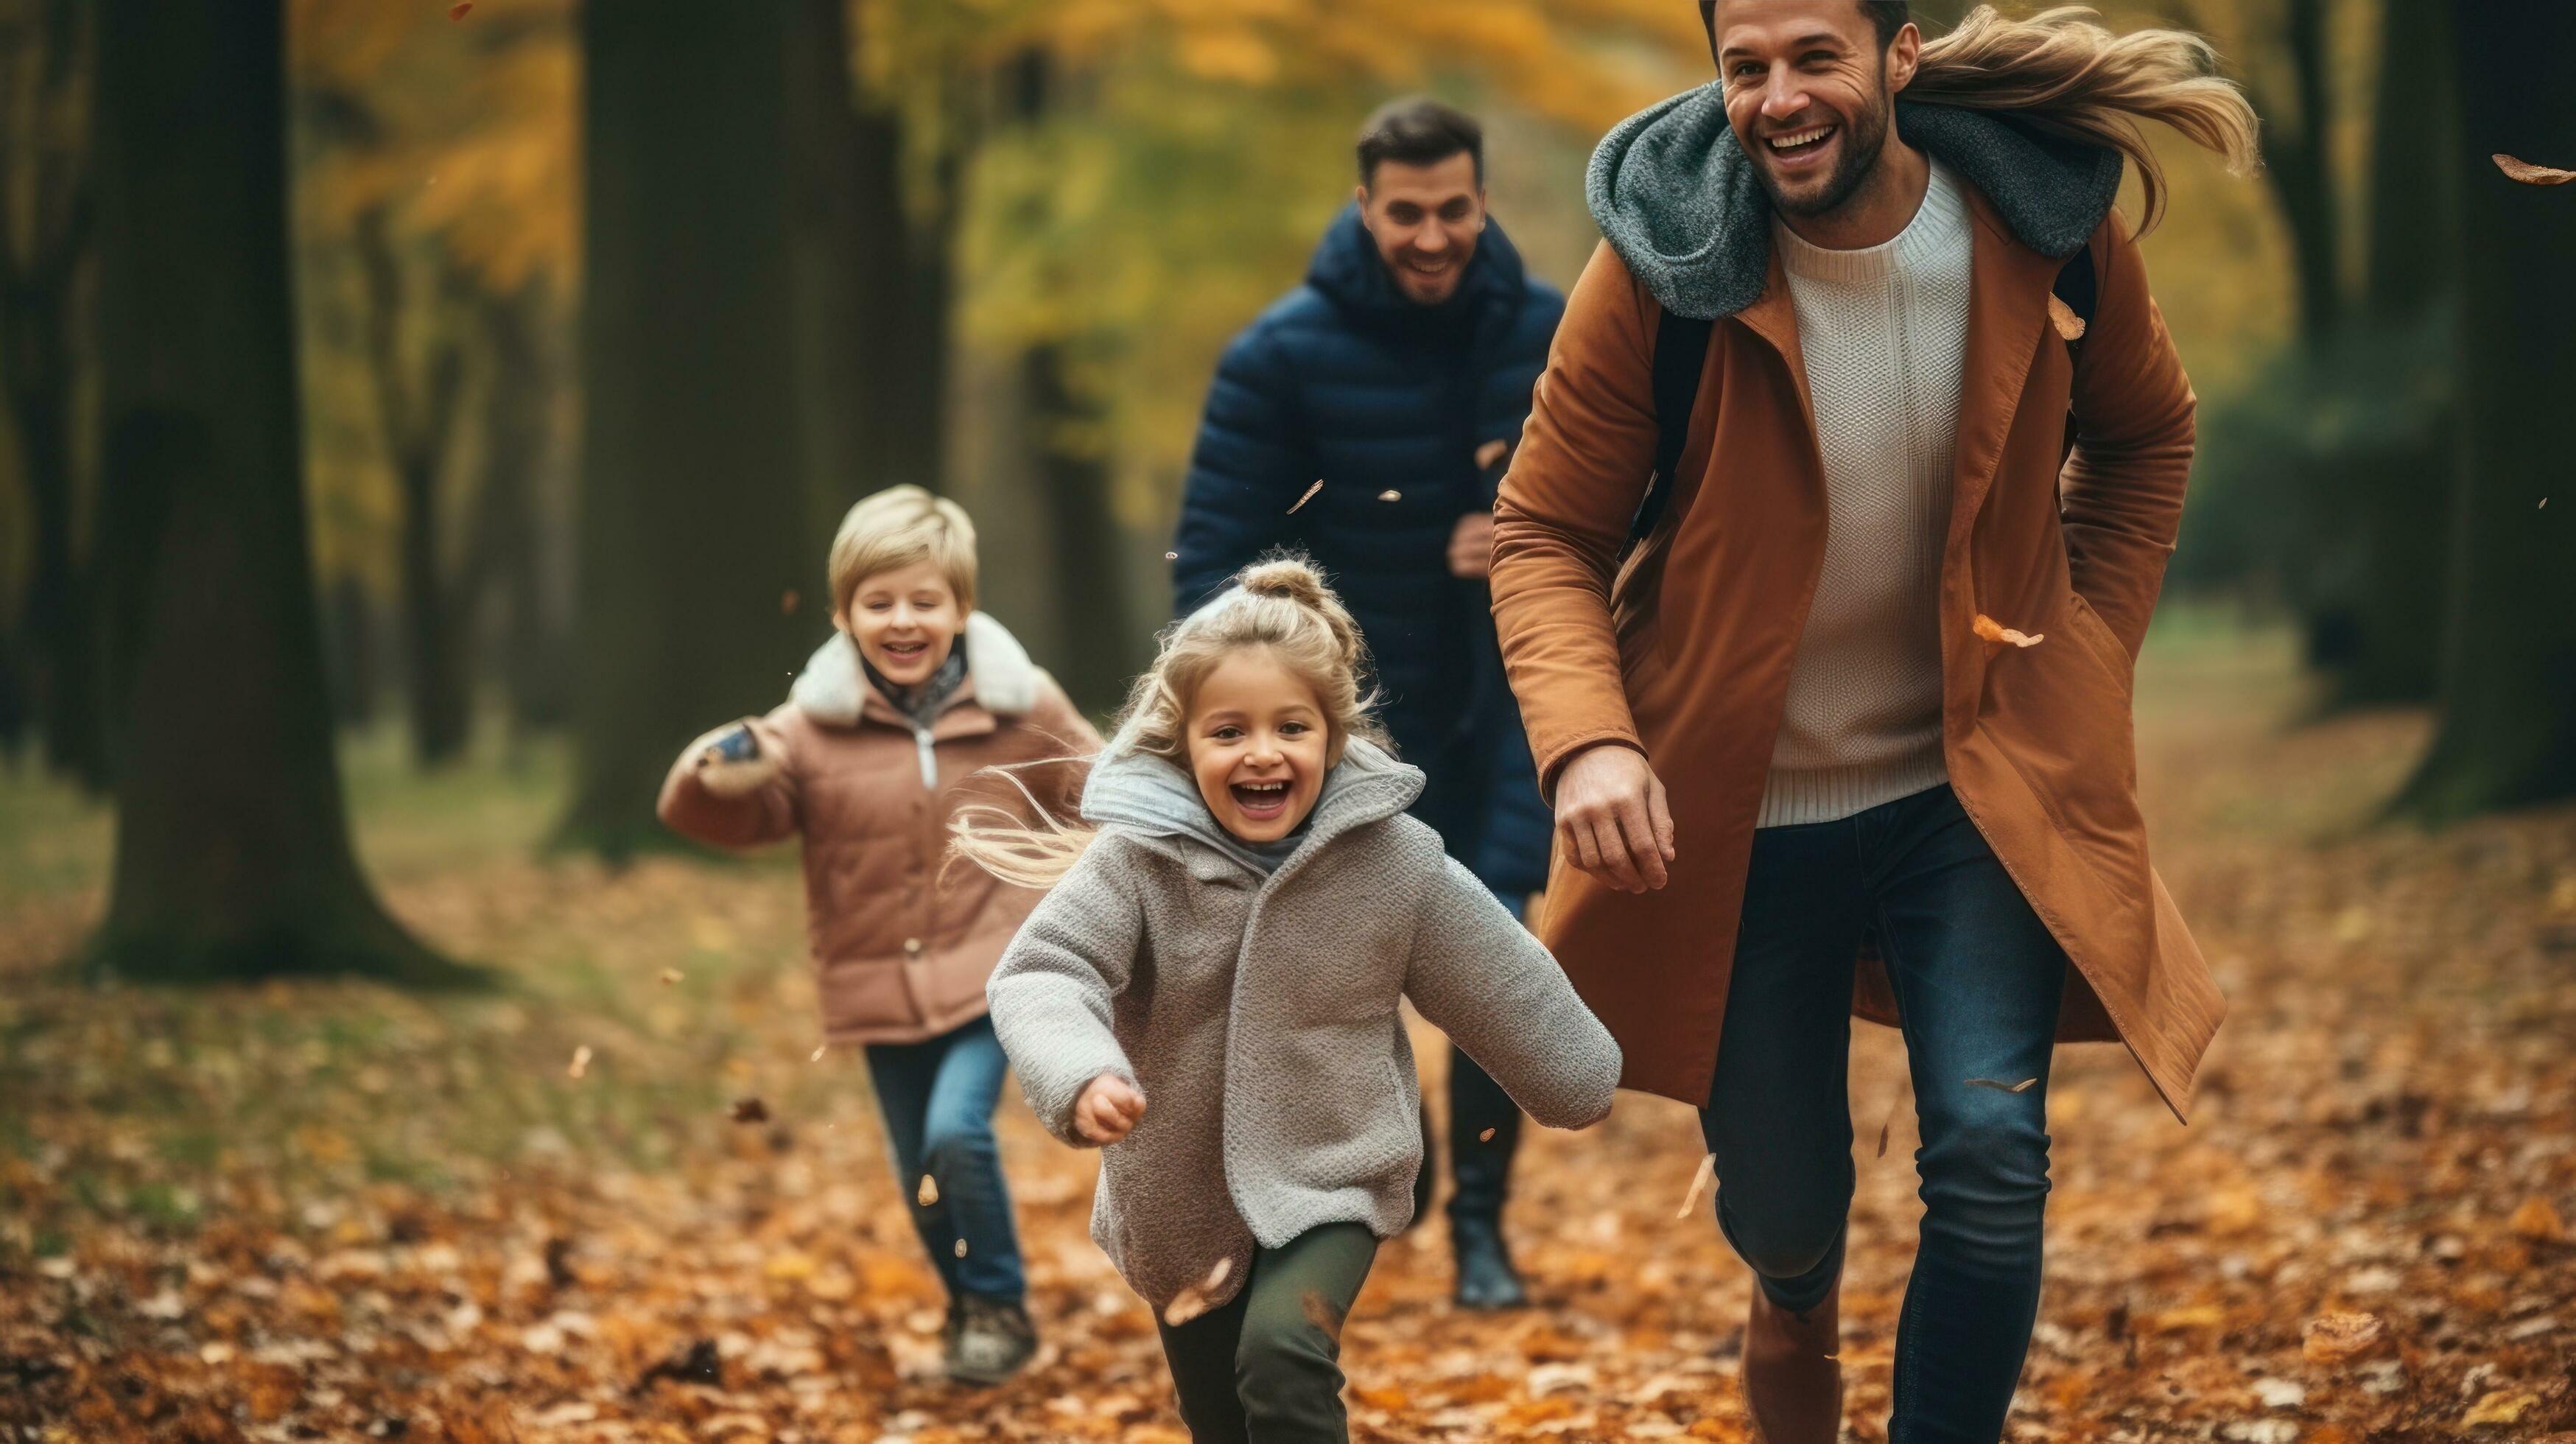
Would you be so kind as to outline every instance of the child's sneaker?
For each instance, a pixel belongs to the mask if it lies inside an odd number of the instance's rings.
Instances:
[[[959,1300],[952,1315],[954,1322],[948,1338],[946,1369],[952,1382],[988,1387],[1005,1381],[1025,1366],[1036,1350],[1034,1326],[1021,1301],[983,1298],[969,1295]]]

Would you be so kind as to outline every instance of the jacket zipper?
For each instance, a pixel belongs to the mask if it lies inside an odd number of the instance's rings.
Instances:
[[[928,791],[936,791],[936,768],[933,733],[930,729],[916,726],[915,731],[919,769],[924,788]]]

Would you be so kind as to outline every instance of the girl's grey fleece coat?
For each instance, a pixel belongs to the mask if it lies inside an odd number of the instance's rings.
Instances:
[[[1220,1305],[1241,1286],[1256,1247],[1276,1247],[1323,1223],[1357,1222],[1388,1238],[1408,1223],[1421,1149],[1417,1083],[1399,997],[1449,1034],[1541,1124],[1586,1127],[1609,1112],[1622,1060],[1616,1043],[1579,1000],[1551,956],[1406,808],[1422,788],[1422,773],[1356,738],[1325,781],[1301,845],[1266,877],[1219,828],[1183,770],[1153,755],[1113,751],[1092,772],[1081,809],[1100,834],[1014,937],[987,987],[991,1016],[1033,1109],[1058,1137],[1080,1146],[1072,1105],[1093,1078],[1114,1073],[1142,1089],[1147,1111],[1131,1134],[1104,1150],[1092,1234],[1133,1288],[1159,1311],[1185,1287],[1206,1284],[1221,1259],[1232,1265],[1206,1301]]]

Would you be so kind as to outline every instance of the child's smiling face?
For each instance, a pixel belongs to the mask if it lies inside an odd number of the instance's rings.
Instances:
[[[852,639],[868,663],[897,687],[914,687],[930,679],[946,661],[967,615],[941,567],[926,560],[871,574],[860,581],[844,614],[835,620]]]
[[[1263,647],[1226,656],[1202,681],[1193,700],[1187,727],[1188,764],[1206,807],[1227,832],[1247,842],[1270,842],[1285,837],[1303,822],[1315,804],[1326,771],[1329,742],[1324,710],[1315,690]]]

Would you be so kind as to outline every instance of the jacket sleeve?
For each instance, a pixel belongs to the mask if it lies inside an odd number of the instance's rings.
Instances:
[[[1660,316],[1607,244],[1598,247],[1566,306],[1515,457],[1500,490],[1491,577],[1493,609],[1508,676],[1519,702],[1543,795],[1551,798],[1562,763],[1584,747],[1607,740],[1643,750],[1625,694],[1609,599],[1619,556],[1653,467],[1658,432],[1652,397],[1653,331]]]
[[[1142,933],[1142,910],[1109,845],[1096,841],[1036,906],[1007,947],[987,985],[988,1012],[1033,1112],[1058,1139],[1077,1147],[1092,1146],[1073,1125],[1072,1108],[1087,1084],[1106,1073],[1137,1084],[1132,1064],[1114,1035],[1113,1004],[1127,986]]]
[[[781,763],[770,778],[755,790],[737,797],[721,796],[704,785],[696,765],[700,751],[734,723],[698,738],[684,749],[667,774],[657,802],[657,814],[663,823],[691,840],[716,846],[749,847],[779,841],[795,834],[801,827],[801,803],[795,760],[776,712],[767,717],[740,719],[753,730],[761,750]]]
[[[1610,1111],[1621,1070],[1622,1053],[1606,1028],[1582,1002],[1554,958],[1462,864],[1444,857],[1416,925],[1404,990],[1423,1017],[1446,1033],[1495,1079],[1526,1112],[1546,1126],[1577,1129],[1599,1121]]]
[[[2060,479],[2061,515],[2073,586],[2134,658],[2143,642],[2177,533],[2195,440],[2195,396],[2147,284],[2142,258],[2123,221],[2114,213],[2094,238],[2102,285],[2096,316],[2080,349],[2071,402],[2077,439]]]
[[[1291,374],[1274,338],[1258,322],[1236,338],[1223,355],[1210,388],[1184,487],[1173,569],[1175,615],[1187,615],[1245,565],[1293,534],[1288,512],[1315,478],[1303,474]]]

